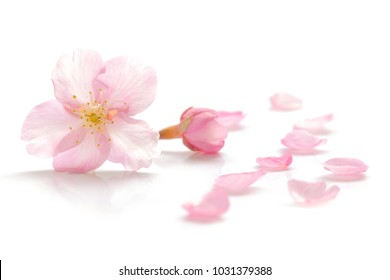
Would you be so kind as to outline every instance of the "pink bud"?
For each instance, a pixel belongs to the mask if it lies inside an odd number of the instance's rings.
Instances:
[[[228,132],[227,128],[218,122],[218,113],[214,110],[202,108],[195,108],[191,107],[183,112],[179,126],[179,130],[183,140],[183,143],[190,149],[194,151],[198,151],[209,154],[213,154],[219,152],[224,145],[224,141],[227,136]]]

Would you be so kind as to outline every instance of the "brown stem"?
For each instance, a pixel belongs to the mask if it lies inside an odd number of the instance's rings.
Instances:
[[[163,129],[159,131],[160,135],[160,139],[170,139],[181,138],[181,135],[179,129],[179,125],[174,125]]]

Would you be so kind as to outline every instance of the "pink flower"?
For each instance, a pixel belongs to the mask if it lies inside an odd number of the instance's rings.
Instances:
[[[294,125],[294,129],[299,129],[314,133],[318,133],[323,131],[327,123],[333,120],[333,114],[329,114],[320,117],[309,119],[304,120],[299,122]]]
[[[157,148],[158,133],[152,131],[146,123],[131,117],[147,108],[154,100],[157,80],[155,72],[152,68],[143,66],[123,57],[114,58],[104,63],[98,53],[91,51],[77,50],[72,57],[66,55],[60,58],[52,75],[56,100],[47,101],[33,108],[25,120],[22,131],[22,139],[28,141],[27,150],[32,154],[43,157],[53,157],[53,166],[56,171],[81,172],[87,172],[95,169],[102,165],[106,160],[123,164],[127,169],[134,170],[151,165],[152,158],[158,154]]]
[[[164,129],[160,131],[160,138],[164,139],[181,138],[185,146],[194,151],[199,151],[208,154],[213,154],[219,152],[224,145],[224,141],[227,136],[228,132],[227,128],[218,122],[218,114],[215,110],[200,108],[189,107],[181,116],[179,124]]]
[[[310,151],[314,149],[318,146],[326,143],[326,139],[322,139],[318,138],[311,134],[303,130],[294,130],[286,135],[281,141],[282,144],[291,149],[297,151]]]
[[[214,184],[215,188],[219,188],[224,190],[230,194],[239,194],[244,192],[248,190],[250,186],[262,177],[266,173],[266,169],[259,169],[258,171],[250,172],[236,173],[223,175],[217,178]]]
[[[224,141],[227,136],[228,132],[226,128],[218,122],[218,113],[214,110],[199,108],[188,108],[182,115],[179,127],[182,132],[183,143],[190,149],[194,151],[201,151],[210,154],[217,153],[224,145]]]
[[[296,110],[301,108],[302,106],[302,101],[298,98],[290,94],[284,93],[277,93],[270,97],[271,108],[274,110],[285,111]]]
[[[357,174],[365,172],[368,168],[368,167],[365,163],[358,159],[352,158],[334,158],[329,160],[324,163],[324,167],[325,169],[330,171],[337,175],[350,175]]]
[[[291,164],[293,159],[291,154],[290,153],[286,153],[279,157],[263,157],[265,158],[258,157],[256,160],[257,163],[268,170],[273,171],[279,171],[286,170],[290,164]]]
[[[205,195],[202,200],[197,206],[191,203],[184,204],[183,207],[188,213],[191,219],[200,220],[205,220],[218,218],[219,216],[228,211],[230,205],[228,196],[226,192],[220,189],[214,189]]]
[[[323,203],[335,198],[338,194],[340,190],[339,186],[334,185],[327,189],[325,182],[319,181],[321,182],[308,182],[296,180],[288,180],[288,187],[290,194],[297,203],[300,204],[311,205]]]

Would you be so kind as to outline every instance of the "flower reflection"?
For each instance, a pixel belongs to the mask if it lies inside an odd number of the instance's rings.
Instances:
[[[156,175],[152,173],[141,173],[125,171],[101,171],[94,173],[81,174],[73,173],[62,173],[49,170],[32,172],[18,173],[18,179],[26,180],[31,184],[36,185],[53,190],[55,194],[59,194],[66,200],[72,203],[104,210],[119,211],[144,200],[147,196],[149,190]]]

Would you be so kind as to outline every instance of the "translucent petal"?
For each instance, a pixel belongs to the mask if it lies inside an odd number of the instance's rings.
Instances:
[[[338,175],[348,175],[357,174],[365,172],[368,168],[368,166],[362,161],[358,159],[352,158],[334,158],[329,160],[324,163],[324,168]]]
[[[232,112],[224,111],[219,111],[218,114],[217,120],[220,124],[229,129],[232,129],[238,126],[239,124],[245,116],[242,111],[236,111]]]
[[[328,114],[323,116],[315,118],[309,119],[303,120],[305,121],[298,122],[294,125],[294,129],[305,130],[312,133],[316,133],[321,132],[325,129],[325,125],[329,122],[333,120],[333,114]]]
[[[302,101],[298,98],[290,94],[284,93],[277,93],[270,97],[271,108],[274,110],[285,111],[300,109],[302,106]]]
[[[281,141],[282,144],[289,148],[293,150],[300,151],[309,151],[314,149],[318,146],[326,143],[326,139],[321,139],[303,130],[294,130],[286,135]]]
[[[279,171],[286,170],[292,162],[293,158],[291,154],[290,153],[286,153],[279,157],[263,157],[265,158],[258,157],[256,160],[257,163],[268,170],[275,171]]]
[[[183,207],[188,213],[190,218],[201,220],[206,219],[211,219],[216,218],[228,211],[230,205],[228,196],[226,192],[220,189],[214,189],[205,195],[200,203],[196,205],[189,203],[183,205]]]
[[[322,181],[318,182],[308,182],[296,180],[288,180],[288,187],[290,194],[297,203],[307,205],[313,205],[323,203],[333,199],[337,196],[340,190],[338,186],[334,185],[328,188],[326,186],[325,182]]]
[[[230,194],[237,194],[242,193],[248,190],[251,185],[262,177],[266,172],[266,170],[262,168],[257,171],[251,172],[236,173],[223,175],[217,178],[214,184],[215,188],[220,188],[224,190]]]

